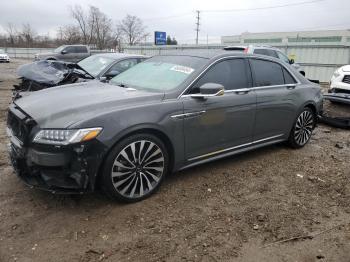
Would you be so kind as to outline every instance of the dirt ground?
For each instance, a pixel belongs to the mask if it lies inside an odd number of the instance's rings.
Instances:
[[[6,110],[11,97],[11,87],[16,82],[15,69],[24,61],[16,60],[9,64],[0,64],[0,261],[42,262],[59,261],[210,261],[266,261],[271,262],[290,261],[297,262],[327,261],[346,262],[350,260],[350,132],[322,125],[318,126],[310,143],[301,150],[293,150],[281,144],[217,161],[171,175],[166,179],[159,192],[148,199],[135,204],[123,204],[112,202],[99,193],[75,197],[53,195],[26,187],[14,174],[7,157],[7,138],[5,132]],[[282,242],[295,237],[299,239]]]

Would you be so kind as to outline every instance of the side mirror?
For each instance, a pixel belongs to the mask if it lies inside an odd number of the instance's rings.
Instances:
[[[98,79],[102,82],[107,82],[107,77],[103,76],[102,76]]]
[[[66,50],[62,50],[61,53],[61,54],[65,55],[63,54],[67,54],[67,51]]]
[[[289,64],[294,64],[295,63],[294,59],[290,59],[289,62]]]
[[[224,86],[220,85],[222,84],[210,83],[206,83],[199,87],[199,89],[200,93],[191,95],[192,98],[198,98],[205,99],[210,97],[221,96],[224,94]]]
[[[112,70],[112,71],[106,73],[105,76],[107,79],[110,79],[118,75],[119,73],[120,75],[120,72],[116,70]]]

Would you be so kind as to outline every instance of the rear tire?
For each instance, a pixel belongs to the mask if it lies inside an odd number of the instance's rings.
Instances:
[[[158,190],[164,178],[168,171],[169,155],[163,142],[155,136],[150,134],[135,134],[120,141],[110,152],[105,162],[101,176],[101,183],[102,189],[110,198],[125,202],[136,202],[145,199]]]
[[[312,135],[312,132],[316,124],[316,117],[314,112],[309,107],[305,107],[300,113],[296,119],[293,125],[293,127],[290,133],[288,141],[289,145],[294,148],[301,148],[305,146],[309,141]]]

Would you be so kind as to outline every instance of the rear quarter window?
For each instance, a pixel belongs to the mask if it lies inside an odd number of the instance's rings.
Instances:
[[[286,84],[295,84],[296,82],[296,81],[288,71],[284,68],[283,67],[283,72],[285,83]]]

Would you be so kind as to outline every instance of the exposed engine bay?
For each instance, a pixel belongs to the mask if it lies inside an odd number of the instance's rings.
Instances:
[[[36,91],[60,85],[82,82],[89,80],[96,79],[76,63],[71,63],[59,61],[51,60],[43,60],[20,66],[17,71],[18,76],[20,77],[21,81],[18,85],[14,85],[14,100],[20,97],[20,92]]]

